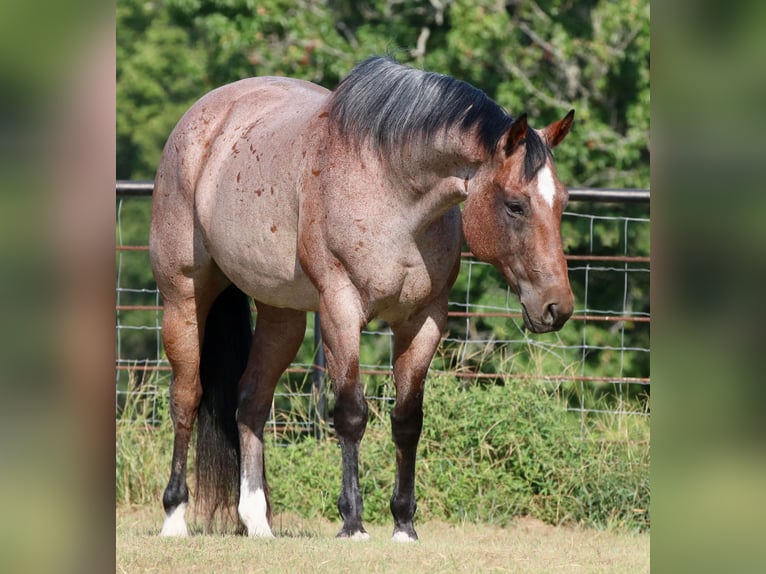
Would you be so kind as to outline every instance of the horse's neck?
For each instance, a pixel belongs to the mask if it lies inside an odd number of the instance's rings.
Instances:
[[[468,136],[459,137],[448,132],[427,145],[411,150],[405,150],[400,160],[395,161],[393,177],[395,186],[410,196],[410,200],[433,214],[438,215],[459,204],[467,198],[471,181],[479,168],[488,158],[488,154],[476,142],[475,138]]]

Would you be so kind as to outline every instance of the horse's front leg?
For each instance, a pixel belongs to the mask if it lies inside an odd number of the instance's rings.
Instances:
[[[342,450],[342,485],[337,507],[343,520],[343,525],[337,536],[341,538],[364,539],[370,538],[362,524],[363,503],[360,489],[358,464],[360,443],[366,428],[368,413],[359,371],[359,350],[362,315],[358,297],[351,287],[344,290],[335,291],[330,295],[320,297],[321,328],[329,375],[333,383],[335,402],[333,418],[335,430]]]
[[[416,451],[421,433],[423,420],[423,393],[426,374],[446,323],[446,303],[434,304],[407,321],[392,326],[394,337],[394,374],[396,389],[396,403],[391,413],[392,435],[396,448],[396,474],[394,490],[390,502],[390,507],[394,520],[393,540],[399,542],[417,541],[418,537],[413,524],[413,518],[417,507],[414,493]]]

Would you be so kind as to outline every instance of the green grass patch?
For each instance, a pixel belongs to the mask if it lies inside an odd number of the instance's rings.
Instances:
[[[484,522],[503,526],[520,516],[530,516],[551,524],[571,524],[612,529],[647,530],[649,526],[649,416],[591,413],[586,416],[566,410],[567,399],[551,385],[528,381],[508,381],[504,384],[467,383],[445,375],[430,378],[426,387],[424,428],[419,448],[416,492],[418,499],[417,521],[442,520],[451,523]],[[289,512],[307,518],[337,519],[336,503],[341,478],[340,451],[330,431],[323,438],[293,437],[266,436],[266,462],[274,512]],[[140,398],[128,400],[117,423],[117,503],[158,504],[168,475],[172,448],[172,431],[165,400],[159,406],[164,422],[157,427],[146,423],[149,407]],[[365,522],[386,525],[391,521],[388,505],[394,482],[394,447],[391,439],[388,413],[373,408],[360,454],[360,480],[363,491]],[[152,404],[151,416],[157,417],[158,405]]]

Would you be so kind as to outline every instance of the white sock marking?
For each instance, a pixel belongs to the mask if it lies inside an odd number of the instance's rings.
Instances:
[[[549,166],[545,165],[539,170],[537,178],[538,193],[539,193],[552,209],[555,195],[555,186],[552,173]]]
[[[249,488],[246,474],[242,479],[240,487],[240,500],[238,506],[238,512],[240,517],[248,530],[248,536],[252,537],[267,538],[275,538],[267,521],[267,504],[265,494],[262,488],[258,488],[252,491]]]
[[[392,541],[399,543],[408,543],[415,542],[418,540],[411,537],[406,533],[402,531],[396,531],[392,537]]]
[[[348,538],[352,539],[350,540],[359,541],[365,541],[370,539],[370,535],[366,532],[364,532],[358,531]]]
[[[181,503],[169,514],[167,515],[160,533],[160,536],[178,536],[183,537],[188,536],[188,532],[184,516],[187,505],[186,503]]]

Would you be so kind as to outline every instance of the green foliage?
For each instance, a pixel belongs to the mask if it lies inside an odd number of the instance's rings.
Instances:
[[[116,499],[119,503],[130,504],[142,504],[160,501],[169,473],[173,444],[173,435],[168,403],[168,392],[157,392],[157,388],[147,385],[142,393],[129,393],[119,412],[116,424]],[[157,425],[152,422],[158,419],[164,421],[162,425]]]
[[[162,3],[137,0],[121,0],[117,6],[117,174],[118,178],[152,179],[165,141],[175,124],[190,105],[201,95],[199,91],[205,77],[204,50],[193,45],[188,30],[173,23],[167,9]]]
[[[649,73],[649,3],[645,0],[594,0],[578,3],[551,0],[506,4],[488,0],[459,0],[444,3],[373,0],[361,3],[340,0],[326,3],[307,0],[120,0],[117,7],[118,52],[117,59],[118,173],[120,179],[152,178],[165,137],[187,107],[204,93],[224,83],[256,75],[286,75],[314,81],[332,89],[358,61],[371,54],[390,53],[401,61],[455,76],[481,88],[514,114],[527,111],[537,126],[557,119],[572,107],[578,112],[574,131],[557,153],[560,176],[571,185],[648,187]]]
[[[450,377],[434,377],[429,381],[426,394],[424,429],[418,452],[417,491],[419,520],[442,519],[449,522],[480,521],[504,525],[516,516],[529,515],[553,524],[576,522],[587,526],[644,529],[649,528],[648,445],[648,418],[595,414],[583,420],[564,409],[564,397],[543,384],[509,381],[503,385],[463,384]],[[293,512],[301,516],[337,518],[336,502],[341,478],[340,452],[334,438],[293,438],[287,444],[267,433],[266,461],[274,512]],[[158,429],[141,423],[141,409],[127,410],[118,422],[117,475],[118,502],[158,503],[169,468],[171,445],[170,421],[166,418]],[[388,414],[374,410],[360,452],[360,479],[365,504],[364,519],[372,523],[390,523],[389,499],[393,488],[395,455]]]

